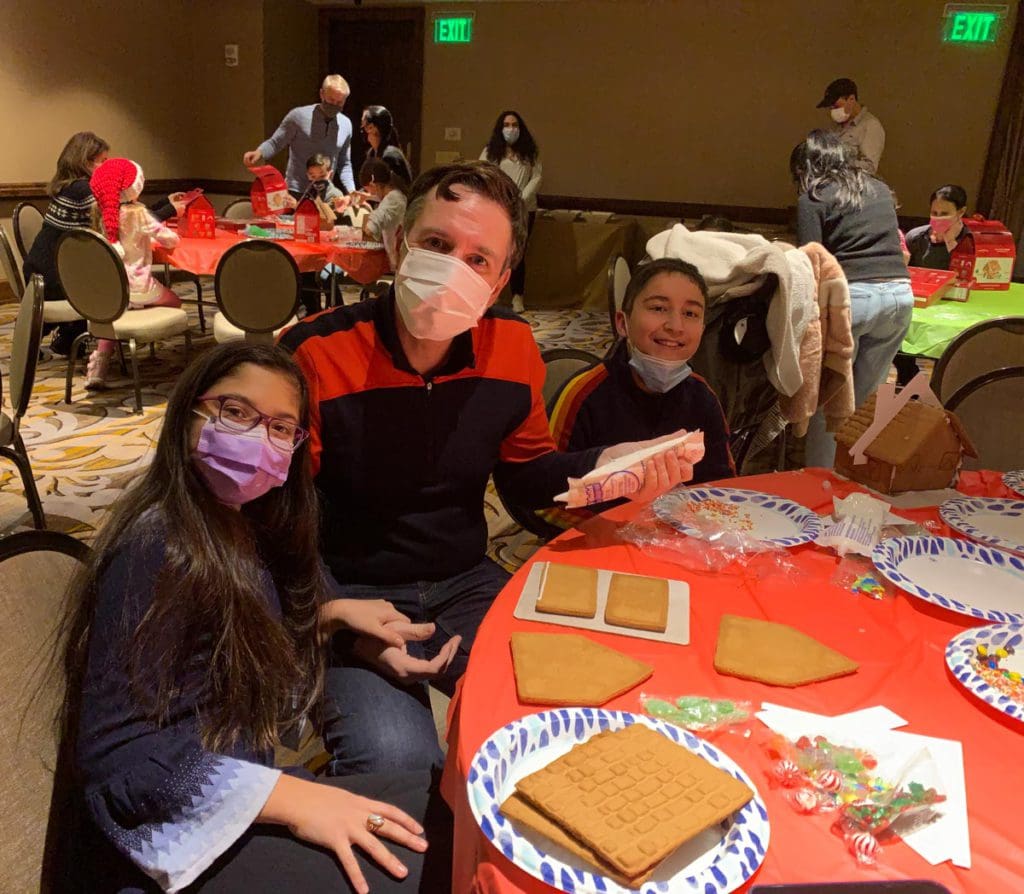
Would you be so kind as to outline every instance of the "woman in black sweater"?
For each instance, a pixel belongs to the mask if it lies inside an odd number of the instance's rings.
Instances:
[[[853,368],[855,400],[858,407],[886,380],[891,364],[908,330],[914,301],[900,243],[897,220],[891,191],[886,184],[857,167],[836,135],[816,129],[791,152],[790,169],[799,191],[797,229],[799,243],[819,242],[837,258],[849,282],[854,350]],[[812,418],[806,441],[806,465],[832,467],[836,443],[833,434],[825,430],[824,414],[820,411]]]

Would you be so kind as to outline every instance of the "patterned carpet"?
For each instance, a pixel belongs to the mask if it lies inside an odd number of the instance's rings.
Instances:
[[[186,363],[184,341],[179,337],[159,345],[153,357],[144,349],[139,362],[144,412],[141,416],[134,414],[131,381],[127,376],[112,381],[109,391],[87,393],[84,389],[84,363],[77,364],[70,405],[63,403],[66,360],[58,356],[38,363],[32,399],[21,428],[50,528],[90,541],[102,524],[109,506],[149,462],[163,418],[168,392]],[[611,339],[606,315],[569,310],[528,312],[524,316],[529,320],[540,348],[573,347],[603,354]],[[512,522],[491,489],[485,501],[492,557],[513,570],[537,548],[537,540]],[[18,472],[10,462],[0,460],[0,536],[31,525]],[[16,305],[0,305],[0,370],[7,375]],[[193,318],[193,354],[213,345],[212,334],[200,335],[194,306],[186,306]],[[188,295],[190,286],[181,286],[182,295]],[[5,399],[4,411],[10,413],[9,402]]]

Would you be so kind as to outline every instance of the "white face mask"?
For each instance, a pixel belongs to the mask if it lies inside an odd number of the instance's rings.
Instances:
[[[505,141],[510,145],[515,143],[519,139],[520,131],[518,127],[512,126],[514,127],[504,127],[502,130],[502,134]]]
[[[830,109],[830,117],[837,123],[844,123],[850,118],[849,113],[843,108],[839,107]]]
[[[648,388],[652,391],[658,393],[666,393],[687,378],[692,371],[687,361],[683,360],[675,361],[660,359],[644,353],[630,343],[629,345],[630,355],[629,365],[635,370]]]
[[[451,339],[475,326],[488,307],[493,289],[484,279],[461,260],[453,256],[411,247],[405,242],[406,253],[396,273],[395,282],[396,305],[404,323],[410,334],[417,338],[440,341]]]

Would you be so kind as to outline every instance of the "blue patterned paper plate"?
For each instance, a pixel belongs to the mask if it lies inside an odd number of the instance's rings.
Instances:
[[[946,663],[958,681],[969,691],[994,708],[1019,721],[1024,723],[1024,703],[1015,700],[987,683],[977,672],[972,664],[978,645],[1011,647],[1019,651],[1024,643],[1024,624],[1002,624],[966,630],[953,637],[948,644],[945,653]]]
[[[886,539],[875,547],[872,556],[873,564],[888,580],[908,593],[925,601],[968,616],[994,622],[1024,622],[1024,558],[964,540],[926,536],[910,536]]]
[[[745,489],[708,487],[691,487],[672,491],[658,498],[653,505],[654,512],[659,519],[688,535],[696,537],[705,536],[707,532],[689,521],[694,514],[702,515],[696,504],[710,500],[723,503],[736,514],[734,518],[723,518],[719,512],[702,516],[712,525],[739,531],[766,544],[782,547],[791,547],[814,541],[822,531],[822,520],[817,514],[803,506],[781,497]]]
[[[727,894],[750,878],[763,860],[769,841],[768,812],[751,779],[729,758],[693,734],[663,721],[629,713],[592,708],[562,708],[523,717],[496,731],[479,749],[471,764],[466,786],[472,812],[485,836],[511,861],[529,874],[568,894],[624,894],[631,890],[594,871],[594,867],[535,833],[522,834],[500,811],[500,805],[514,790],[516,781],[541,768],[601,731],[621,729],[634,723],[643,723],[743,782],[755,792],[754,798],[729,818],[668,857],[638,890],[642,894],[661,894],[665,892],[699,892],[703,894]]]
[[[1002,480],[1005,485],[1016,493],[1024,497],[1024,469],[1006,472],[1002,477]]]
[[[974,540],[1008,551],[1024,554],[1024,500],[1015,500],[961,496],[946,501],[940,508],[940,515],[947,524]]]

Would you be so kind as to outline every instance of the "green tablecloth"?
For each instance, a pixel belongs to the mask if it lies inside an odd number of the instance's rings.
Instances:
[[[957,335],[974,324],[996,317],[1009,316],[1024,316],[1024,284],[1013,283],[1007,291],[972,291],[968,301],[964,303],[942,300],[929,307],[914,309],[910,326],[901,348],[903,353],[937,359]]]

